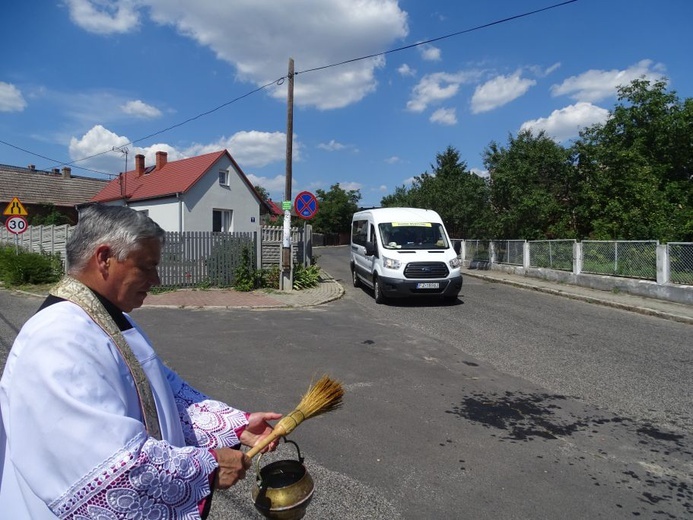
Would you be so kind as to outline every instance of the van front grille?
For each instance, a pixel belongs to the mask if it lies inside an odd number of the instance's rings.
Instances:
[[[441,262],[413,262],[406,265],[404,272],[404,276],[407,278],[419,279],[438,278],[447,278],[449,271],[445,263]]]

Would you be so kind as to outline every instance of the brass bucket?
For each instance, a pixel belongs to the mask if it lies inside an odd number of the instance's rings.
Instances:
[[[260,469],[260,461],[262,454],[258,456],[256,463],[256,482],[252,492],[252,497],[256,508],[264,517],[279,520],[297,520],[303,518],[313,495],[314,483],[303,463],[304,459],[297,444],[285,439],[285,443],[291,443],[297,448],[298,460],[277,460]]]

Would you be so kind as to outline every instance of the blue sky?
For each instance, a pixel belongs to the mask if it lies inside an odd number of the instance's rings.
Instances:
[[[472,29],[561,3],[557,0],[198,0],[27,0],[4,3],[0,26],[0,163],[48,169],[70,164],[75,175],[117,174],[125,168],[126,155],[112,149],[126,147],[129,170],[138,152],[152,165],[157,150],[168,151],[169,161],[227,148],[251,180],[267,189],[275,201],[284,199],[288,84],[275,82],[286,75],[290,57],[295,63],[292,199],[301,191],[327,190],[337,182],[345,189],[360,189],[363,206],[378,205],[381,198],[430,169],[438,153],[453,145],[472,171],[484,175],[483,150],[493,141],[504,144],[522,128],[543,129],[559,142],[569,143],[582,128],[605,120],[615,103],[616,86],[640,77],[665,78],[681,98],[693,97],[693,70],[691,66],[693,3],[687,0],[581,0],[474,31]],[[386,54],[333,67],[326,66],[381,53]],[[416,44],[464,31],[469,31],[422,45]]]

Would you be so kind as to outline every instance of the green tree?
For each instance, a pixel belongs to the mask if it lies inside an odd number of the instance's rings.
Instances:
[[[269,192],[264,187],[257,185],[254,188],[261,200],[266,201],[270,199]]]
[[[385,197],[380,201],[383,206],[405,206],[432,209],[439,213],[451,235],[457,237],[485,237],[488,224],[488,186],[486,180],[470,172],[465,161],[461,160],[459,152],[451,145],[445,151],[436,155],[436,165],[431,165],[432,173],[425,172],[414,178],[412,185],[408,190],[403,186],[396,189],[395,194]]]
[[[412,207],[410,200],[409,192],[410,190],[404,185],[395,188],[395,192],[392,194],[384,196],[381,200],[381,206],[386,207]]]
[[[591,236],[600,239],[648,239],[693,241],[693,128],[693,99],[681,101],[673,91],[667,91],[667,82],[639,79],[618,88],[618,102],[605,123],[593,126],[583,131],[574,146],[584,201],[585,218],[591,219],[593,225]]]
[[[520,131],[517,137],[509,136],[507,147],[502,147],[493,141],[483,153],[484,163],[490,174],[490,200],[493,217],[493,235],[498,238],[519,239],[564,238],[575,237],[578,231],[574,215],[577,202],[574,190],[575,180],[574,168],[571,163],[570,152],[556,143],[542,131],[535,136],[530,130]]]
[[[318,201],[318,210],[311,222],[316,232],[321,233],[345,233],[350,231],[352,215],[358,210],[358,203],[361,198],[360,190],[351,190],[347,191],[341,188],[339,183],[331,186],[330,190],[326,192],[320,189],[316,189],[316,197]]]
[[[38,213],[32,215],[29,219],[29,225],[55,225],[74,224],[69,217],[62,213],[51,203],[47,203],[36,206]]]

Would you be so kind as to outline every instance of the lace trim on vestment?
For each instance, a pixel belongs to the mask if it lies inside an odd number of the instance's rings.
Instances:
[[[176,448],[166,442],[148,438],[142,433],[129,442],[124,448],[93,470],[68,490],[64,495],[49,506],[55,515],[64,520],[133,520],[137,519],[184,520],[199,518],[198,503],[210,493],[209,476],[218,465],[209,450],[194,447]]]

